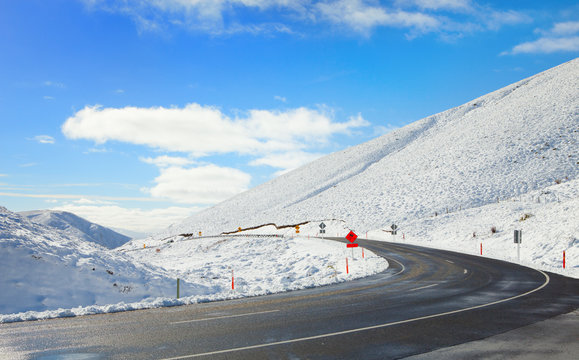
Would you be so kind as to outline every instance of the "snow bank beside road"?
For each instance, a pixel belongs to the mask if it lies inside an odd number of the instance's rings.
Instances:
[[[0,319],[0,323],[104,313],[179,305],[260,295],[299,289],[345,281],[381,272],[388,267],[387,261],[365,250],[365,259],[361,259],[360,249],[356,249],[356,259],[349,259],[350,274],[346,274],[345,258],[351,254],[343,244],[327,240],[300,238],[284,238],[230,237],[184,240],[179,236],[162,242],[150,243],[144,249],[142,241],[133,241],[123,246],[122,251],[110,250],[62,233],[53,228],[31,222],[24,217],[0,207]],[[180,299],[176,299],[176,278],[180,279]],[[231,274],[234,270],[235,290],[231,289]]]
[[[216,294],[229,295],[231,288],[231,276],[233,270],[235,289],[235,294],[239,296],[254,296],[324,285],[379,273],[387,268],[388,262],[365,249],[363,260],[360,248],[355,249],[353,260],[351,250],[346,248],[345,244],[327,240],[297,237],[287,238],[229,237],[205,238],[195,238],[185,241],[176,236],[173,243],[165,241],[159,247],[143,249],[140,243],[133,242],[133,250],[126,253],[137,263],[161,268],[173,277],[181,279],[187,283],[200,285],[209,288]],[[350,274],[346,274],[346,257],[348,257]],[[191,295],[185,286],[181,294],[185,296]],[[127,250],[130,245],[122,248]]]
[[[483,250],[483,256],[519,263],[517,256],[517,246],[514,242],[514,230],[523,230],[522,243],[520,247],[520,264],[531,267],[572,277],[579,278],[579,180],[574,180],[516,197],[478,207],[462,210],[452,208],[437,215],[402,223],[400,230],[396,236],[377,230],[369,232],[369,237],[389,241],[402,242],[471,254],[480,255],[481,243]],[[566,255],[566,268],[563,270],[563,250]]]

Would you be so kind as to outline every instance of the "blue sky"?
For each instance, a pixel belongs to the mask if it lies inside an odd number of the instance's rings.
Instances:
[[[193,213],[321,156],[363,142],[427,116],[445,110],[577,57],[579,50],[579,4],[575,1],[379,0],[50,0],[0,0],[0,204],[14,211],[51,208],[71,211],[104,225],[146,232],[157,231]]]

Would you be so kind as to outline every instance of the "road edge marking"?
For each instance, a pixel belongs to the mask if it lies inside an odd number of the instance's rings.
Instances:
[[[488,303],[466,308],[410,319],[402,320],[394,322],[347,330],[331,333],[322,334],[313,336],[275,342],[228,349],[214,351],[210,352],[195,354],[181,356],[162,359],[163,360],[176,360],[215,355],[239,351],[255,349],[273,346],[281,345],[330,337],[383,328],[417,321],[450,315],[454,314],[478,309],[506,302],[514,300],[531,294],[542,289],[549,284],[550,280],[549,275],[542,271],[537,269],[534,269],[545,276],[545,282],[540,286],[525,293]]]

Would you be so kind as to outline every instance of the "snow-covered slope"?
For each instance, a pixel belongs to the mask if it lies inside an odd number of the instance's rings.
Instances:
[[[0,314],[5,314],[24,311],[41,311],[82,306],[99,305],[139,301],[152,297],[173,295],[174,289],[174,280],[165,276],[163,271],[153,266],[146,266],[135,264],[123,254],[68,235],[55,228],[31,222],[26,218],[0,206]]]
[[[258,295],[328,284],[367,276],[385,270],[388,266],[387,261],[366,250],[364,259],[356,248],[356,259],[350,258],[350,273],[346,275],[345,258],[352,255],[343,245],[335,242],[302,238],[240,238],[228,237],[186,240],[178,236],[168,241],[132,241],[115,250],[110,250],[76,237],[53,227],[31,222],[25,217],[0,207],[0,323],[6,322],[121,311]],[[176,299],[176,278],[180,279],[180,299]],[[235,290],[231,289],[231,271],[235,271]]]
[[[387,227],[393,222],[403,226],[444,212],[448,209],[469,209],[539,190],[556,183],[576,179],[579,172],[579,58],[476,99],[458,107],[426,118],[368,142],[325,157],[194,215],[155,237],[160,238],[174,234],[200,231],[211,234],[273,222],[280,225],[319,219],[342,219],[352,228],[362,233]]]
[[[20,212],[19,214],[26,217],[31,221],[40,224],[53,227],[70,236],[98,244],[107,248],[112,249],[122,245],[131,239],[128,237],[110,229],[88,221],[72,213],[62,211],[44,210],[36,210],[32,211]]]

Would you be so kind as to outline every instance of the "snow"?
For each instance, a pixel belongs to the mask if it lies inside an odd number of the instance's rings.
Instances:
[[[527,265],[552,271],[561,268],[562,250],[567,252],[568,268],[564,273],[569,276],[579,277],[577,251],[577,212],[567,211],[564,206],[572,208],[575,203],[579,168],[579,58],[476,99],[458,107],[426,118],[373,140],[327,156],[196,214],[152,237],[161,238],[175,234],[201,231],[207,234],[217,234],[269,223],[284,225],[324,219],[342,220],[346,227],[361,233],[380,234],[394,222],[404,229],[421,245],[446,248],[475,231],[483,232],[493,224],[501,229],[501,240],[507,244],[510,232],[517,224],[524,230],[523,259]],[[572,198],[565,204],[540,203],[529,208],[538,215],[521,224],[514,223],[521,215],[521,209],[514,207],[495,208],[490,205],[520,198],[529,198],[559,182],[565,183]],[[432,219],[433,215],[446,213],[446,209],[452,209],[454,225],[437,229],[440,219]],[[511,252],[500,246],[495,256],[512,261]],[[471,252],[474,245],[465,249],[458,247],[457,251]]]
[[[361,237],[428,246],[479,255],[482,243],[484,256],[518,262],[513,230],[523,230],[520,264],[579,278],[579,58],[569,62],[449,110],[421,120],[366,143],[327,156],[203,211],[149,238],[129,241],[117,249],[107,249],[67,231],[36,223],[0,207],[0,322],[16,321],[170,306],[259,295],[323,285],[361,277],[383,271],[389,264],[367,250],[362,260],[358,248],[355,260],[349,259],[350,274],[345,274],[345,260],[351,253],[343,244],[314,238],[319,232],[319,223],[326,223],[326,236],[344,236],[352,229]],[[181,299],[176,299],[176,278],[181,279]],[[394,223],[400,228],[395,236],[385,232]],[[562,268],[562,252],[566,254],[567,269]],[[235,278],[235,290],[230,289],[232,271]]]
[[[10,322],[113,312],[186,304],[268,294],[335,283],[383,272],[389,264],[366,249],[364,260],[359,253],[354,260],[343,244],[327,240],[292,237],[250,237],[188,238],[176,236],[160,241],[132,241],[119,249],[109,250],[84,239],[72,236],[56,228],[33,222],[0,206],[0,289],[0,322]],[[180,299],[176,299],[176,278],[180,279]],[[231,289],[231,274],[234,270],[235,290]],[[345,262],[348,255],[350,273],[346,275]]]
[[[517,197],[463,210],[451,208],[438,214],[408,222],[400,229],[395,237],[380,230],[369,232],[369,237],[382,240],[414,244],[479,255],[481,243],[483,248],[483,256],[504,260],[572,277],[579,278],[579,179],[552,186]],[[520,262],[517,253],[517,246],[514,242],[514,230],[522,230],[522,242],[520,246]],[[566,257],[566,269],[563,268],[563,251]],[[492,233],[491,228],[495,228],[496,232]]]
[[[122,245],[132,238],[121,234],[110,229],[88,221],[69,212],[49,210],[40,210],[38,211],[32,211],[20,212],[19,214],[27,217],[30,221],[49,226],[54,227],[64,232],[70,236],[75,237],[98,244],[107,248],[111,249]]]

